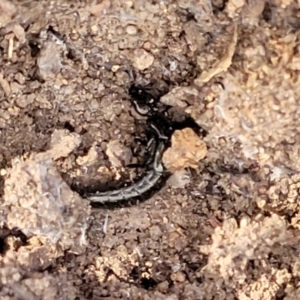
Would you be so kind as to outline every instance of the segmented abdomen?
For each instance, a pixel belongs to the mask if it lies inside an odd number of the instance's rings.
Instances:
[[[90,201],[96,203],[96,202],[101,203],[111,203],[126,200],[140,196],[155,186],[155,185],[159,180],[162,174],[162,173],[155,170],[150,170],[141,180],[130,186],[122,188],[118,190],[99,193],[96,193],[92,195],[87,195],[85,198]]]

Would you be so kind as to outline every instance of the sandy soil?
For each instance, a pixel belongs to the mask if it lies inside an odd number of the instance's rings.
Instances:
[[[164,0],[160,1],[124,0],[81,1],[53,0],[33,1],[1,0],[0,5],[0,193],[1,197],[0,224],[0,299],[219,299],[300,299],[300,250],[299,246],[300,212],[299,198],[300,180],[300,81],[300,0]],[[161,102],[172,106],[174,113],[188,114],[201,128],[199,136],[190,130],[177,132],[164,156],[164,163],[174,174],[166,184],[148,200],[112,209],[108,207],[93,208],[74,190],[74,186],[88,187],[97,184],[105,188],[121,186],[134,180],[138,172],[125,164],[139,162],[143,147],[137,140],[147,128],[147,123],[134,112],[128,90],[134,84],[145,85],[153,81]]]

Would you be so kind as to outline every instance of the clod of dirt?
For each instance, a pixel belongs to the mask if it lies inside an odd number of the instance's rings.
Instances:
[[[40,76],[45,80],[48,78],[54,78],[60,71],[62,67],[60,53],[58,45],[55,42],[49,41],[45,43],[43,48],[41,49],[39,59],[38,57],[37,63],[39,70]]]
[[[105,10],[109,9],[111,5],[111,1],[109,0],[104,0],[97,4],[92,4],[92,5],[87,7],[87,10],[93,15],[97,17],[101,16],[101,15]]]
[[[134,52],[133,62],[133,66],[139,70],[144,70],[148,68],[153,64],[154,60],[154,56],[150,53],[146,51],[143,49],[136,49]]]
[[[169,171],[173,173],[179,170],[189,167],[193,168],[197,168],[197,163],[206,156],[207,150],[206,144],[201,140],[191,128],[186,128],[182,130],[176,130],[172,136],[171,140],[172,146],[166,150],[163,156],[163,162],[165,166]]]
[[[238,33],[237,25],[234,25],[233,31],[233,35],[232,40],[227,50],[225,55],[221,60],[216,62],[212,67],[212,68],[207,71],[203,71],[197,78],[195,81],[195,84],[200,86],[204,83],[208,82],[209,81],[214,77],[225,71],[229,68],[232,63],[232,59],[236,48]]]
[[[0,228],[1,267],[0,272],[0,299],[144,299],[148,300],[209,299],[269,300],[274,299],[299,299],[298,279],[300,275],[299,245],[300,213],[299,197],[300,183],[300,130],[299,107],[300,91],[299,0],[216,0],[136,1],[130,0],[66,1],[0,0],[0,128],[1,191],[6,191],[1,193]],[[62,141],[53,142],[49,156],[38,156],[31,151],[42,151],[52,132],[68,121],[77,133],[82,132],[82,149],[87,149],[94,140],[95,146],[88,154],[79,151],[58,162],[63,172],[82,175],[83,183],[111,182],[112,174],[100,149],[106,149],[105,141],[117,140],[128,145],[142,129],[131,110],[136,111],[128,99],[136,100],[127,88],[133,85],[164,81],[167,89],[149,85],[142,96],[158,99],[174,87],[178,87],[169,94],[170,118],[177,123],[183,122],[183,111],[207,132],[204,140],[209,148],[206,158],[207,166],[193,180],[185,192],[164,188],[150,199],[137,205],[109,211],[105,208],[95,210],[86,225],[87,207],[62,182],[51,161],[63,154],[68,156],[74,137],[68,133]],[[62,252],[72,240],[73,250],[84,236],[87,225],[89,246],[83,254],[78,256],[68,251]],[[37,234],[25,240],[6,228],[8,216],[12,225],[20,226]],[[178,156],[184,166],[189,165],[183,158],[197,140],[182,142],[183,154]],[[172,187],[185,181],[184,168],[174,172]],[[33,155],[14,164],[10,170],[6,164],[25,151]],[[207,251],[198,251],[197,245],[207,245]],[[178,168],[175,156],[169,164]],[[245,215],[249,216],[248,223],[241,217]],[[171,161],[173,153],[164,157]],[[53,54],[46,48],[53,45]],[[193,94],[194,86],[200,95]],[[95,159],[93,166],[85,168]]]
[[[227,5],[226,10],[227,11],[229,16],[233,18],[237,18],[240,14],[242,16],[242,20],[244,24],[256,24],[258,18],[262,13],[264,9],[266,1],[264,0],[256,0],[248,1],[242,0],[238,1],[233,0],[229,1],[228,1]]]
[[[184,108],[195,103],[197,97],[198,97],[199,93],[197,89],[192,87],[175,87],[167,94],[162,97],[161,97],[160,101],[165,104],[171,106],[177,106],[183,108]]]
[[[47,238],[49,244],[58,245],[63,249],[69,249],[76,253],[82,253],[85,249],[86,244],[85,233],[90,210],[88,203],[82,202],[81,198],[76,194],[72,192],[68,185],[64,182],[56,169],[51,156],[52,152],[48,152],[37,154],[31,154],[28,159],[23,158],[12,160],[12,168],[8,170],[5,181],[4,190],[4,201],[1,206],[7,210],[7,225],[11,228],[19,228],[27,237],[36,236],[43,238]]]
[[[300,208],[299,199],[300,177],[299,173],[287,176],[287,174],[278,173],[279,179],[276,179],[271,182],[262,182],[257,192],[256,202],[259,208],[269,211],[275,212],[281,215],[286,214],[288,215],[292,210],[293,216],[291,219],[291,225],[295,228],[300,229]],[[280,170],[277,171],[280,172]],[[285,201],[282,200],[285,199]]]
[[[132,157],[132,153],[131,149],[122,144],[119,140],[113,140],[108,143],[106,153],[112,166],[115,167],[120,167],[128,165],[130,162]]]
[[[58,158],[65,157],[66,157],[74,150],[79,146],[81,142],[81,138],[79,134],[73,133],[71,133],[67,130],[62,129],[60,130],[56,130],[52,133],[50,146],[51,148],[51,156],[54,160]]]
[[[41,272],[38,270],[35,271],[31,268],[26,267],[28,262],[20,260],[17,252],[10,251],[1,259],[0,280],[0,286],[6,288],[1,288],[0,295],[0,299],[65,299],[67,300],[75,298],[75,289],[73,284],[68,279],[66,273],[58,274],[48,274],[48,272]],[[22,262],[27,262],[25,267]]]
[[[11,91],[11,88],[9,82],[5,79],[1,73],[0,74],[0,85],[2,88],[6,96],[10,95]]]
[[[247,5],[243,8],[242,12],[241,16],[242,14],[243,23],[246,24],[255,25],[253,24],[258,24],[259,17],[260,17],[264,10],[266,2],[268,2],[266,0],[260,1],[262,0],[256,0],[252,1],[249,1]]]
[[[15,5],[9,1],[5,0],[2,0],[0,3],[0,27],[4,27],[12,18],[16,12],[17,10]]]
[[[167,184],[173,187],[174,188],[182,188],[188,184],[189,184],[191,177],[190,178],[190,173],[189,171],[185,169],[182,169],[175,172],[175,173],[171,175],[167,182]]]
[[[237,1],[233,0],[229,0],[227,4],[226,9],[229,15],[233,17],[237,14],[238,11],[239,13],[244,5],[245,7],[246,1],[244,0]]]
[[[97,162],[98,155],[95,144],[89,150],[87,154],[84,156],[78,157],[76,160],[77,164],[81,166],[90,166]]]
[[[260,275],[257,281],[247,284],[247,275],[245,271],[250,260],[262,259],[266,259],[271,251],[278,253],[283,252],[288,242],[292,240],[293,236],[287,229],[287,225],[283,218],[273,213],[270,217],[264,217],[260,214],[253,220],[244,217],[239,224],[233,219],[226,220],[222,227],[217,227],[212,237],[212,245],[200,246],[200,251],[209,255],[208,264],[201,270],[201,274],[211,274],[208,276],[221,276],[223,282],[235,289],[245,283],[244,290],[237,293],[241,296],[237,299],[262,299],[268,290],[268,294],[264,299],[274,299],[276,291],[276,284],[281,283],[290,278],[288,270],[284,268],[280,269],[272,268],[272,275],[263,274],[261,279]],[[252,296],[246,298],[244,291],[250,292]],[[276,281],[270,280],[269,276],[271,277],[275,276]],[[236,278],[235,283],[230,279]]]

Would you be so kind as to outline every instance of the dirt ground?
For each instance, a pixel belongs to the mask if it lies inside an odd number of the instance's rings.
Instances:
[[[300,0],[151,0],[71,0],[16,1],[0,0],[0,193],[1,197],[0,224],[0,299],[166,299],[171,300],[184,299],[300,299],[300,172]],[[161,102],[170,105],[174,111],[187,114],[201,127],[199,137],[190,138],[185,148],[196,161],[180,167],[165,156],[165,164],[176,173],[146,201],[114,208],[106,207],[94,208],[74,190],[74,186],[120,186],[135,179],[138,171],[127,168],[125,164],[138,162],[143,147],[136,138],[143,135],[148,123],[137,115],[130,100],[129,88],[134,84],[146,85],[151,82],[163,87]],[[198,155],[193,147],[200,141],[207,151]]]

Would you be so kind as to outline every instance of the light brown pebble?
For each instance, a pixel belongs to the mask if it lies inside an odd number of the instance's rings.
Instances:
[[[171,279],[174,281],[180,282],[184,282],[186,278],[185,274],[183,272],[179,271],[175,273],[174,272],[171,276]]]
[[[91,32],[94,34],[98,33],[98,26],[97,25],[93,25],[92,27],[91,25]]]
[[[171,175],[167,181],[167,184],[172,187],[175,188],[182,188],[188,184],[189,184],[191,178],[190,173],[189,171],[185,169],[182,169],[175,172],[175,173]]]
[[[151,47],[151,43],[148,41],[146,41],[143,46],[145,50],[149,50],[148,51],[153,47]]]
[[[117,72],[119,70],[120,66],[118,65],[114,65],[114,67],[113,65],[111,69],[112,71],[113,72]]]
[[[154,56],[150,53],[143,49],[136,49],[134,52],[133,64],[135,68],[136,68],[139,70],[144,70],[148,68],[153,64],[154,60]]]
[[[122,144],[119,140],[112,140],[107,144],[107,148],[106,153],[109,158],[109,160],[113,167],[120,167],[123,165],[127,165],[130,161],[132,157],[132,153],[131,149]]]
[[[15,80],[20,84],[24,84],[25,82],[25,76],[20,73],[17,73],[15,76]]]
[[[16,102],[17,106],[21,108],[24,108],[33,102],[35,95],[33,94],[29,95],[24,95],[17,97]]]
[[[160,282],[157,287],[160,292],[163,293],[167,293],[168,289],[169,289],[169,285],[168,281],[162,281],[164,282]]]
[[[157,240],[161,237],[162,233],[160,228],[158,227],[160,226],[152,226],[149,231],[150,231],[150,235],[153,240]]]
[[[135,35],[137,34],[137,30],[136,26],[132,25],[128,25],[126,28],[126,30],[127,34],[131,35]]]

